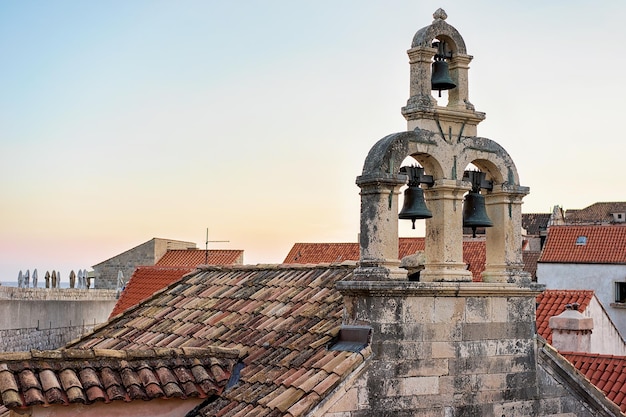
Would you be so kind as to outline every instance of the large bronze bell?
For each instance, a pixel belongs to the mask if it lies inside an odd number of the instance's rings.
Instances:
[[[404,200],[403,207],[398,216],[401,219],[410,219],[412,222],[412,229],[415,229],[415,220],[420,219],[432,218],[432,214],[425,204],[423,189],[418,185],[410,185],[404,192]]]
[[[463,227],[470,227],[472,230],[474,239],[476,236],[476,229],[479,227],[492,227],[493,225],[486,212],[485,199],[479,192],[472,191],[465,196],[463,210]]]
[[[480,194],[481,188],[492,189],[492,182],[485,180],[485,173],[478,171],[464,171],[463,181],[468,181],[472,183],[472,190],[465,196],[463,210],[463,227],[471,227],[474,239],[476,236],[476,229],[479,227],[490,227],[494,225],[487,215],[484,196]]]
[[[450,76],[448,63],[444,60],[435,60],[432,65],[431,84],[431,90],[439,90],[439,97],[441,97],[441,90],[448,90],[452,89],[456,87],[456,85]]]

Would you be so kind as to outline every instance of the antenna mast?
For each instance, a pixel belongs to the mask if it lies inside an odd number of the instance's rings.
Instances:
[[[205,265],[208,264],[208,256],[209,252],[208,247],[209,242],[213,243],[222,242],[230,242],[227,240],[217,240],[209,241],[208,232],[208,226],[206,229],[205,249]]]

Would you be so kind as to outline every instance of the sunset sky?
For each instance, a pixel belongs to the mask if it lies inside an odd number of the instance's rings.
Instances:
[[[192,241],[203,249],[207,227],[210,240],[230,241],[210,244],[209,248],[243,249],[245,263],[281,263],[294,242],[356,242],[359,226],[359,188],[354,184],[370,147],[383,136],[407,129],[400,111],[409,96],[409,67],[406,52],[416,31],[432,22],[432,13],[440,6],[448,12],[448,22],[460,31],[473,58],[469,75],[470,101],[488,116],[478,127],[479,135],[495,140],[507,150],[516,163],[522,184],[532,190],[524,200],[523,212],[549,212],[555,204],[567,209],[583,208],[597,201],[625,201],[626,111],[625,55],[626,35],[626,2],[622,1],[387,1],[348,0],[276,1],[3,0],[0,9],[0,281],[16,281],[19,270],[60,270],[66,282],[69,271],[87,268],[155,237]],[[416,235],[405,223],[400,235]]]

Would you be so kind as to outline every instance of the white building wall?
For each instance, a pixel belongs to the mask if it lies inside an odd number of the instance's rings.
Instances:
[[[622,356],[626,356],[626,343],[596,297],[593,297],[588,307],[582,312],[583,316],[592,318],[594,326],[591,336],[590,343],[590,353],[596,353]]]
[[[537,265],[537,282],[546,285],[546,289],[592,290],[619,332],[623,340],[626,334],[626,308],[611,307],[615,300],[615,281],[626,282],[626,265],[584,264],[539,263]],[[604,324],[597,324],[604,327]]]

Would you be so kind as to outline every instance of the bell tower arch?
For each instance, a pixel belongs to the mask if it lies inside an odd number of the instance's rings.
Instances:
[[[468,73],[471,56],[467,54],[464,40],[456,29],[447,23],[445,10],[439,9],[434,14],[432,24],[419,30],[415,35],[408,53],[410,60],[410,96],[402,112],[407,121],[408,131],[389,135],[381,139],[372,147],[365,160],[362,173],[355,181],[361,190],[360,260],[354,276],[360,280],[407,280],[407,272],[399,267],[398,252],[398,197],[401,187],[407,183],[408,178],[400,169],[403,160],[409,155],[418,161],[432,180],[424,189],[425,202],[432,214],[426,221],[425,252],[426,257],[425,268],[420,275],[420,282],[444,281],[460,282],[473,280],[463,260],[463,213],[464,195],[472,189],[472,183],[464,178],[463,172],[470,163],[477,167],[489,184],[488,190],[483,190],[486,214],[494,225],[486,229],[486,266],[482,276],[484,282],[530,282],[530,276],[524,272],[521,251],[521,200],[529,191],[528,187],[521,186],[515,164],[505,149],[493,140],[477,136],[477,125],[485,118],[485,114],[476,110],[469,100]],[[446,106],[439,106],[431,91],[432,68],[435,56],[443,52],[449,64],[449,75],[456,86],[448,91],[448,102]]]

